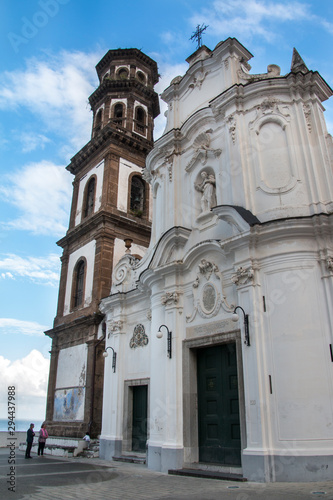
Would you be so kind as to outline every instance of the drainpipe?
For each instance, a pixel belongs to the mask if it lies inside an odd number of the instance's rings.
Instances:
[[[90,419],[88,426],[88,431],[90,435],[90,433],[92,424],[93,424],[94,401],[95,386],[94,381],[95,377],[96,365],[96,354],[97,348],[101,342],[102,343],[105,340],[106,336],[106,323],[104,322],[102,326],[103,336],[95,345],[94,348],[93,366],[92,375],[92,385],[91,398]]]

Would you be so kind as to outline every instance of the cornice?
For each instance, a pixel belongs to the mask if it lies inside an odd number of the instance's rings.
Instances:
[[[251,241],[251,245],[258,246],[263,246],[277,242],[290,241],[291,239],[295,242],[307,238],[314,239],[314,229],[318,227],[321,228],[325,222],[325,229],[327,233],[327,237],[333,238],[333,214],[322,213],[306,216],[292,217],[261,222],[251,225],[250,229],[244,233],[240,233],[235,236],[220,241],[221,247],[226,251],[230,251],[239,249],[240,245],[248,245],[248,241]]]
[[[153,117],[155,118],[160,113],[158,95],[152,87],[144,85],[140,81],[135,78],[130,78],[125,80],[121,79],[114,79],[106,78],[94,92],[90,95],[89,100],[91,107],[93,107],[110,92],[114,93],[118,95],[119,91],[121,92],[125,92],[129,94],[133,94],[135,89],[140,94],[145,96],[146,99],[152,103],[153,111]]]
[[[238,104],[247,100],[252,97],[258,97],[258,95],[264,97],[266,93],[272,94],[280,91],[294,99],[295,92],[308,92],[312,94],[316,94],[321,101],[327,100],[333,93],[333,91],[317,71],[310,71],[307,73],[290,73],[284,76],[254,80],[244,84],[235,84],[224,91],[212,99],[209,103],[215,113],[226,108],[236,100]]]
[[[51,329],[44,332],[44,334],[48,336],[53,339],[53,338],[69,329],[73,331],[73,328],[82,328],[83,324],[85,326],[98,325],[103,319],[104,315],[100,313],[92,313],[94,314],[87,315],[83,314],[83,315],[71,321],[62,323],[59,325]]]
[[[143,236],[150,237],[151,231],[151,223],[148,221],[143,222],[143,220],[136,218],[132,218],[126,217],[118,213],[111,213],[104,210],[94,214],[83,222],[82,223],[67,231],[67,234],[57,242],[57,245],[63,248],[73,243],[84,236],[90,233],[95,240],[97,236],[106,237],[116,237],[114,227],[121,227],[122,231],[127,230],[133,232],[134,228],[136,232]]]
[[[145,54],[138,49],[134,48],[129,48],[125,49],[119,49],[109,50],[103,57],[96,66],[96,71],[99,77],[101,76],[105,68],[109,66],[112,61],[124,59],[130,60],[131,59],[136,59],[142,62],[146,65],[151,68],[152,72],[152,78],[154,84],[158,82],[159,78],[157,64],[155,61]]]
[[[75,176],[81,169],[84,166],[97,154],[104,148],[109,147],[111,143],[119,147],[125,147],[127,146],[134,150],[141,152],[147,155],[153,147],[153,142],[140,137],[124,128],[111,122],[110,122],[100,130],[98,134],[94,137],[71,159],[71,163],[65,168]]]

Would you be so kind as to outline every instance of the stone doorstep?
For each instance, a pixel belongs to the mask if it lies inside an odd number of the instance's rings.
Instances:
[[[197,468],[191,469],[183,468],[185,469],[179,469],[169,470],[167,474],[174,475],[187,476],[194,477],[212,479],[216,479],[230,481],[236,481],[245,482],[248,480],[241,475],[242,474],[237,474],[229,472],[222,472],[215,470],[201,469]]]
[[[242,476],[243,472],[242,468],[241,466],[229,465],[225,465],[214,463],[194,462],[196,463],[184,463],[183,465],[183,469],[195,469],[212,471],[224,473],[229,473],[238,475]]]
[[[123,453],[122,455],[118,456],[114,456],[113,455],[112,460],[120,462],[131,463],[142,464],[146,464],[146,454],[144,453],[139,453],[135,454],[131,453]]]

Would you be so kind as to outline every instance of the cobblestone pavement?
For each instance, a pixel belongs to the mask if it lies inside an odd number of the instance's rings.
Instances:
[[[65,500],[69,499],[92,500],[204,500],[248,500],[252,499],[265,500],[301,500],[314,499],[320,497],[333,500],[333,481],[322,483],[274,483],[266,484],[246,482],[244,483],[176,476],[172,476],[148,470],[145,466],[93,459],[69,459],[46,457],[35,457],[31,460],[25,460],[22,452],[17,451],[15,477],[15,492],[8,490],[7,475],[10,471],[9,467],[7,450],[0,449],[0,500]]]

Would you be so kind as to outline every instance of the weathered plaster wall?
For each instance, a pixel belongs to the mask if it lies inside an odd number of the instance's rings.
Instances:
[[[79,421],[84,419],[84,407],[87,363],[87,347],[84,343],[80,345],[71,347],[61,350],[59,354],[54,405],[54,420],[59,421]]]

